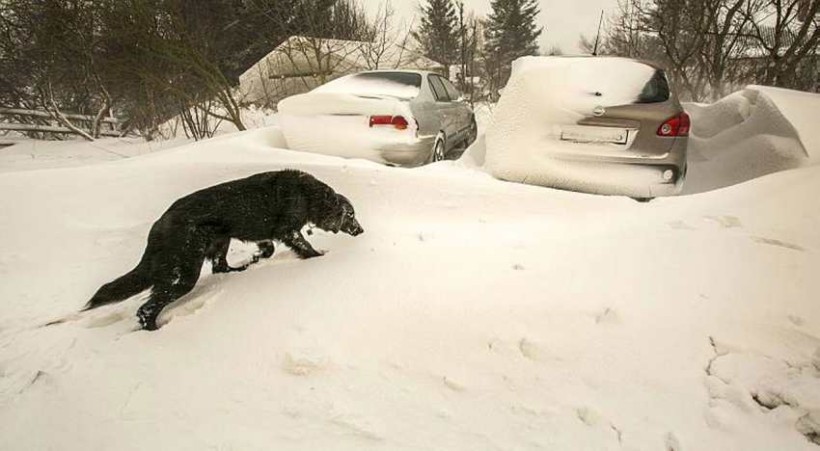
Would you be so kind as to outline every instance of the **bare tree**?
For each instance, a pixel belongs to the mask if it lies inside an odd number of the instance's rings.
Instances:
[[[715,99],[726,94],[729,89],[734,89],[749,83],[757,83],[801,89],[815,89],[818,82],[818,42],[820,35],[818,24],[818,11],[820,0],[622,0],[617,14],[610,20],[602,53],[654,60],[666,66],[670,77],[684,98],[695,100]],[[590,45],[582,37],[582,44]]]
[[[395,26],[395,13],[392,3],[388,0],[379,10],[371,24],[366,28],[363,44],[360,49],[365,68],[373,70],[380,69],[397,69],[405,64],[416,55],[408,47],[412,34],[412,20],[409,25],[401,27],[406,31],[400,31]]]
[[[457,3],[458,21],[457,35],[459,47],[459,51],[457,57],[458,69],[457,80],[459,87],[470,104],[474,105],[480,92],[478,88],[479,73],[480,69],[479,63],[479,51],[481,34],[479,30],[479,22],[474,15],[465,13],[464,5],[461,1]]]
[[[816,87],[818,66],[816,60],[820,51],[820,0],[753,0],[749,3],[755,6],[745,9],[744,14],[750,25],[748,33],[749,41],[762,61],[758,76],[760,82],[770,85],[811,89]],[[808,70],[814,73],[813,81],[811,76],[801,80],[800,75],[804,72],[800,67],[807,63],[809,64]]]
[[[33,110],[45,110],[60,124],[85,139],[92,140],[100,136],[102,120],[109,114],[112,101],[101,75],[101,64],[97,61],[101,31],[99,15],[91,2],[80,0],[67,0],[59,2],[39,2],[28,0],[4,0],[0,6],[0,59],[3,63],[0,78],[0,106]],[[93,117],[87,131],[73,123],[64,110]],[[39,116],[20,116],[17,120],[46,126],[48,121]],[[33,126],[30,136],[45,137]]]

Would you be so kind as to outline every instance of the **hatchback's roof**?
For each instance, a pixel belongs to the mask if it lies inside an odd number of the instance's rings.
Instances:
[[[373,73],[401,73],[418,74],[424,76],[431,74],[442,75],[436,72],[423,70],[398,69],[379,69],[377,70],[370,70],[358,72],[350,75]]]
[[[630,60],[644,64],[652,67],[656,69],[662,70],[666,69],[662,65],[656,62],[649,60],[617,56],[603,55],[577,54],[579,55],[563,55],[541,56],[537,58],[556,58],[560,59],[577,58],[585,58],[608,59],[621,59]]]

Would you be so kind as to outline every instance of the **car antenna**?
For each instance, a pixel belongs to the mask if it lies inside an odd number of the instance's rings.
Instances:
[[[601,30],[602,23],[604,15],[604,10],[602,9],[599,22],[598,30],[597,32],[593,50],[592,55],[597,57],[597,53],[599,41]]]

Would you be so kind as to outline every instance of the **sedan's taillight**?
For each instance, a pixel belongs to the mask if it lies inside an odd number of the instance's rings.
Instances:
[[[369,125],[371,128],[375,126],[391,126],[398,130],[406,130],[409,125],[408,121],[402,116],[375,115],[377,116],[370,116],[369,121]]]
[[[667,137],[688,136],[691,127],[689,115],[684,112],[667,120],[658,128],[657,133],[658,136]]]

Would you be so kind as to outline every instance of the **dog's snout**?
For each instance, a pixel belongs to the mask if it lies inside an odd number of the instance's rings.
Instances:
[[[345,232],[353,236],[361,235],[364,231],[360,224],[355,220],[347,221],[343,230]]]

